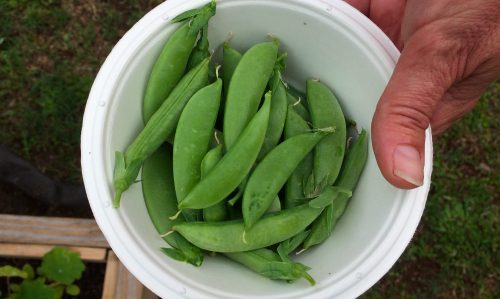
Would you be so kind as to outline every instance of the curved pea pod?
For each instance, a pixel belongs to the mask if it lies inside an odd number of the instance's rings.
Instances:
[[[215,82],[203,88],[196,92],[186,105],[180,116],[176,131],[173,147],[173,167],[175,187],[178,202],[181,202],[201,179],[201,170],[200,166],[207,151],[212,138],[219,108],[222,89],[222,80],[218,78]],[[188,221],[194,221],[197,217],[197,211],[184,210],[183,213]]]
[[[256,253],[253,251],[243,252],[225,253],[225,256],[232,260],[245,266],[251,270],[265,277],[275,280],[279,280],[294,281],[301,278],[306,279],[311,285],[315,285],[315,281],[307,272],[310,268],[302,264],[290,261],[278,261],[266,259],[261,253]]]
[[[201,177],[204,178],[215,166],[219,162],[222,157],[222,153],[223,147],[221,143],[214,148],[207,152],[201,163]],[[226,202],[222,201],[212,206],[204,209],[203,210],[203,219],[206,221],[221,221],[226,219],[227,215]]]
[[[317,128],[328,127],[335,127],[335,133],[327,137],[318,144],[314,151],[314,166],[313,171],[314,177],[315,193],[318,194],[327,186],[332,185],[335,181],[342,165],[342,161],[344,157],[346,141],[346,124],[342,110],[335,96],[329,88],[321,82],[314,80],[307,80],[306,86],[309,111],[311,116],[313,127]]]
[[[184,76],[161,106],[153,115],[144,128],[128,147],[125,153],[117,151],[115,153],[114,185],[115,193],[113,204],[115,208],[119,207],[121,195],[135,180],[143,163],[174,131],[181,113],[189,99],[200,89],[208,84],[208,68],[209,60],[207,59]]]
[[[223,124],[223,132],[227,150],[231,149],[250,120],[256,112],[258,108],[263,94],[274,67],[277,57],[278,45],[275,41],[261,43],[252,47],[243,55],[232,76],[229,85],[225,105]]]
[[[242,220],[235,220],[219,222],[185,222],[174,226],[173,230],[178,232],[193,244],[205,250],[219,252],[236,252],[254,250],[276,244],[292,237],[302,231],[318,217],[322,210],[320,209],[309,207],[307,203],[293,208],[274,213],[268,214],[263,217],[250,229],[246,229]]]
[[[203,7],[192,11],[192,14],[183,18],[176,18],[175,21],[186,20],[172,35],[165,44],[154,65],[149,77],[143,101],[143,115],[144,123],[147,123],[151,117],[161,105],[173,90],[183,76],[188,65],[188,62],[191,62],[188,69],[191,69],[200,63],[204,59],[199,59],[196,64],[192,57],[197,50],[193,51],[193,47],[197,39],[198,33],[201,28],[206,26],[209,20],[215,13],[215,2]],[[208,40],[205,48],[208,50]],[[195,24],[200,24],[197,26],[192,26]],[[202,56],[197,54],[195,56]]]
[[[226,154],[208,175],[197,184],[193,189],[178,205],[179,209],[201,209],[209,207],[221,201],[229,195],[240,184],[251,169],[256,159],[262,145],[265,135],[269,118],[271,93],[268,93],[263,105],[257,114],[254,116],[232,148],[228,150]]]
[[[337,192],[333,201],[325,210],[329,214],[321,215],[311,228],[311,233],[308,238],[304,241],[304,248],[306,249],[316,244],[322,243],[331,233],[336,223],[343,213],[352,194],[348,191],[354,190],[361,175],[368,156],[368,138],[366,130],[362,131],[354,142],[351,148],[347,153],[340,173],[334,187],[327,188],[326,191],[336,190]],[[308,204],[318,207],[322,206],[313,200]]]
[[[275,70],[273,77],[271,80],[270,84],[272,88],[272,97],[270,115],[269,123],[263,145],[259,154],[258,160],[262,160],[279,142],[283,132],[287,113],[287,96],[285,87],[281,80],[281,73],[279,70]]]
[[[286,140],[273,149],[257,166],[248,180],[243,197],[242,204],[243,219],[247,228],[251,228],[267,210],[278,193],[295,169],[304,158],[324,137],[330,133],[329,131],[317,131],[319,132],[301,134]]]
[[[304,182],[305,182],[312,172],[313,166],[313,153],[309,152],[306,156],[299,164],[288,179],[285,186],[285,196],[284,205],[287,209],[301,204],[305,202]],[[295,136],[306,133],[311,131],[311,130],[308,124],[295,110],[291,105],[289,107],[285,124],[285,139],[289,139]]]
[[[178,15],[172,19],[172,22],[178,22],[190,19],[190,33],[196,33],[205,26],[211,17],[215,15],[216,11],[216,0],[212,0],[204,6],[186,11]]]
[[[172,151],[171,147],[166,145],[161,147],[148,158],[144,163],[142,170],[142,189],[145,203],[148,213],[153,224],[159,234],[164,234],[170,230],[174,224],[182,223],[183,219],[179,217],[175,220],[169,219],[168,215],[174,214],[177,210],[177,201],[175,195],[172,168]],[[163,248],[162,250],[169,256],[177,260],[184,261],[199,267],[203,261],[203,255],[200,249],[190,243],[178,233],[174,232],[163,237],[163,239],[173,248]]]

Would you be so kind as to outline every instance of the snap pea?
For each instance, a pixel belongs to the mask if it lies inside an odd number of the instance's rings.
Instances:
[[[208,152],[203,159],[201,165],[201,178],[204,178],[215,166],[219,162],[222,157],[222,151],[223,147],[221,143],[214,148]],[[227,218],[227,212],[226,203],[224,200],[210,207],[203,209],[203,219],[206,221],[221,221]]]
[[[242,220],[236,220],[217,222],[185,222],[174,226],[173,230],[178,232],[193,244],[205,250],[219,252],[234,252],[247,251],[265,247],[281,242],[292,237],[302,231],[318,217],[322,210],[308,206],[307,204],[265,215],[250,229],[247,230]]]
[[[311,151],[300,163],[288,179],[286,183],[284,205],[287,209],[301,204],[305,202],[305,194],[303,186],[304,186],[305,182],[312,172],[313,164],[313,155]],[[289,106],[285,126],[285,139],[288,139],[300,134],[306,133],[311,130],[306,121],[297,113],[293,107]]]
[[[187,69],[189,70],[195,67],[205,59],[211,56],[211,54],[209,50],[208,31],[208,24],[203,27],[201,31],[201,35],[198,40],[197,43],[190,56],[187,65]]]
[[[222,61],[223,76],[222,74],[224,90],[224,95],[227,96],[228,89],[231,78],[238,64],[241,59],[242,55],[239,51],[230,46],[229,41],[226,41],[223,46],[223,63]]]
[[[287,113],[287,96],[285,87],[281,80],[281,72],[279,69],[275,69],[272,79],[270,80],[270,84],[272,91],[272,97],[270,115],[269,123],[263,145],[259,154],[258,161],[262,160],[279,142],[283,132]]]
[[[252,227],[265,212],[269,207],[275,197],[298,165],[309,152],[327,135],[332,132],[327,130],[297,135],[286,140],[273,149],[256,167],[249,179],[243,196],[242,205],[243,217],[246,229]]]
[[[193,55],[193,47],[197,39],[199,30],[207,24],[209,20],[215,13],[215,2],[210,4],[196,10],[190,15],[183,18],[174,19],[174,21],[185,21],[172,35],[165,44],[161,52],[155,62],[149,77],[143,101],[143,119],[146,124],[154,113],[166,99],[183,76],[189,61],[193,60],[188,70],[201,63],[201,58],[196,65],[194,59],[189,58]],[[201,27],[193,26],[194,23],[202,25]],[[208,50],[208,43],[206,47]]]
[[[313,169],[316,194],[320,194],[324,187],[328,186],[334,183],[340,170],[345,151],[346,137],[346,124],[342,110],[335,96],[329,88],[321,82],[314,80],[307,80],[306,84],[308,104],[313,126],[317,128],[328,127],[335,127],[335,133],[327,137],[318,144],[314,151],[314,165]]]
[[[186,105],[180,116],[177,127],[173,147],[173,167],[175,188],[178,202],[181,202],[193,188],[201,180],[201,170],[200,166],[208,148],[213,135],[214,127],[219,109],[222,87],[222,80],[218,79],[213,83],[204,87],[195,93]],[[184,215],[188,221],[196,220],[198,212],[191,210],[183,210]]]
[[[223,124],[223,132],[227,150],[231,149],[250,120],[256,112],[276,61],[278,49],[278,45],[276,41],[257,44],[252,47],[243,55],[232,76],[229,85],[225,105]]]
[[[306,279],[311,285],[315,285],[315,281],[307,272],[310,268],[305,266],[302,264],[290,261],[280,261],[268,260],[261,255],[252,251],[245,252],[224,253],[228,258],[245,266],[251,270],[265,277],[275,280],[280,280],[293,281],[302,278]]]
[[[141,166],[144,160],[160,146],[174,130],[182,110],[191,97],[200,89],[206,85],[208,80],[208,65],[209,61],[207,58],[195,68],[187,73],[180,81],[160,107],[153,115],[144,128],[128,147],[125,153],[117,151],[115,153],[114,185],[115,193],[113,204],[115,208],[119,207],[121,195],[136,179]]]
[[[354,190],[355,187],[361,175],[368,156],[368,137],[366,131],[362,130],[345,157],[341,171],[335,185],[344,190]],[[332,204],[326,209],[329,209],[329,214],[319,218],[318,224],[314,223],[309,236],[304,242],[304,249],[320,243],[327,239],[333,230],[334,226],[345,210],[349,199],[351,197],[348,192],[339,192]]]
[[[198,209],[206,208],[219,202],[225,198],[241,183],[252,167],[256,159],[262,145],[267,127],[269,117],[271,94],[269,91],[263,105],[248,124],[235,144],[233,148],[229,149],[225,155],[209,174],[196,185],[193,189],[178,205],[179,209],[191,208]]]
[[[167,215],[171,215],[177,211],[177,202],[174,189],[173,175],[172,168],[172,150],[170,145],[163,145],[154,152],[144,163],[142,170],[142,190],[145,203],[148,213],[153,224],[159,234],[163,234],[171,230],[172,226],[183,221],[182,216],[175,220],[171,220]],[[203,261],[203,255],[200,249],[190,243],[177,232],[174,232],[162,238],[173,248],[166,248],[162,249],[163,252],[174,259],[187,262],[196,266],[200,266]]]

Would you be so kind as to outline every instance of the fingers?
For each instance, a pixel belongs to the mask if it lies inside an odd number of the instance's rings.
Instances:
[[[392,76],[386,88],[379,101],[372,123],[372,143],[379,167],[385,178],[396,187],[407,189],[422,185],[424,177],[423,173],[425,132],[430,123],[436,107],[452,83],[452,79],[448,73],[449,68],[442,57],[425,44],[432,44],[432,40],[426,42],[417,38],[418,43],[410,41],[403,51]]]

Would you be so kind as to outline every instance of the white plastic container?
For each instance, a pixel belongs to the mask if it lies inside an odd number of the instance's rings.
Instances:
[[[172,260],[161,253],[159,248],[166,245],[156,232],[149,218],[143,200],[140,184],[135,184],[123,194],[121,208],[112,209],[114,150],[124,150],[142,128],[141,107],[146,80],[153,63],[164,43],[178,25],[169,23],[170,19],[182,12],[206,4],[207,0],[169,0],[155,8],[137,23],[117,44],[103,65],[93,85],[84,114],[81,144],[83,177],[89,200],[96,220],[112,248],[122,262],[144,285],[163,298],[221,298],[353,298],[359,296],[378,281],[398,259],[409,242],[421,217],[429,189],[432,164],[432,149],[430,129],[426,133],[424,186],[410,191],[398,190],[386,182],[378,168],[371,147],[367,165],[349,206],[329,239],[324,243],[298,256],[297,260],[311,267],[310,273],[318,283],[312,288],[304,279],[291,284],[268,280],[222,257],[206,257],[203,265],[199,268]],[[233,32],[232,45],[241,51],[260,41],[268,40],[266,33],[272,33],[281,40],[281,49],[288,52],[286,79],[303,89],[306,78],[319,78],[334,90],[346,114],[368,131],[377,102],[390,77],[399,53],[387,37],[365,17],[342,1],[330,0],[218,0],[217,15],[210,21],[209,36],[211,46],[217,48]]]

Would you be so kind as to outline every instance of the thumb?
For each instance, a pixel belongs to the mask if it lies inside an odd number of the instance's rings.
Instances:
[[[430,43],[426,45],[409,40],[402,52],[392,76],[378,103],[372,123],[372,142],[375,155],[380,169],[385,178],[393,185],[400,188],[408,189],[423,185],[423,178],[425,131],[429,126],[434,110],[452,83],[448,59],[450,52],[440,46]]]

